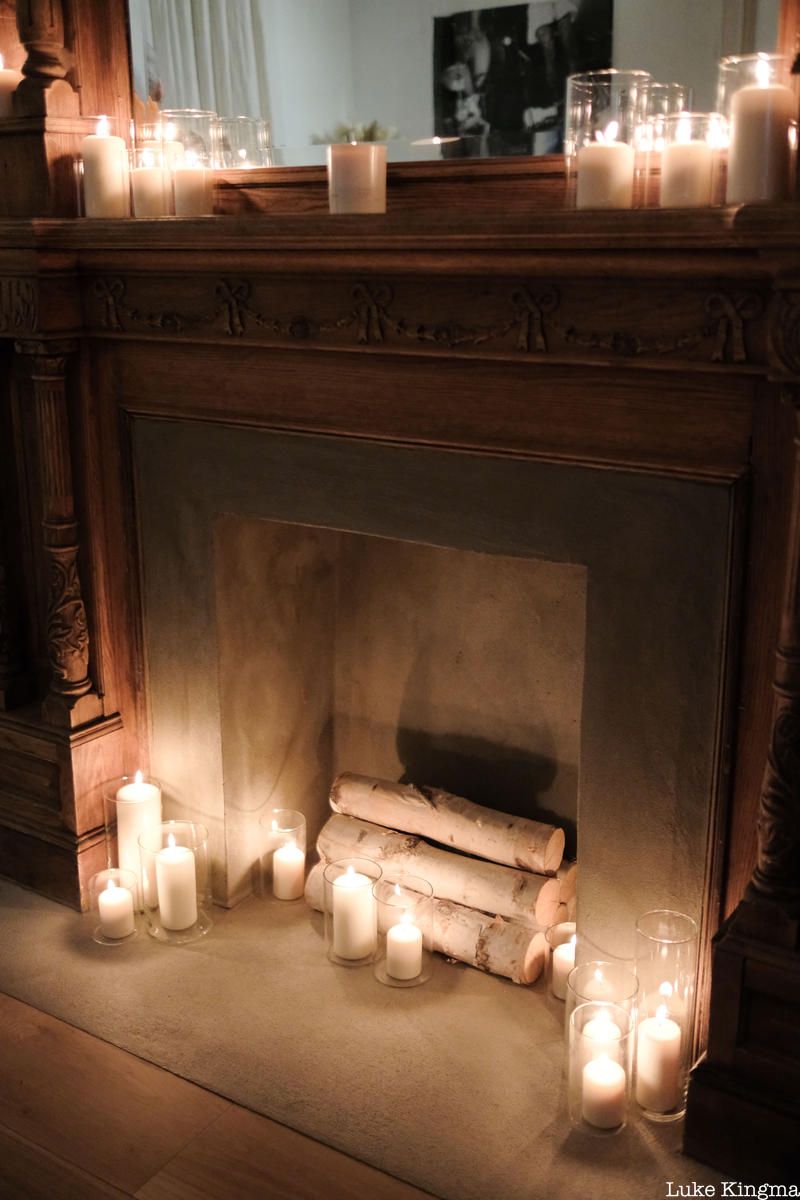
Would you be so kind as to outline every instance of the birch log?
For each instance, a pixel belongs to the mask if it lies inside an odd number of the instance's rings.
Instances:
[[[576,896],[577,882],[577,862],[573,861],[564,860],[557,870],[557,875],[560,885],[560,898],[562,903],[568,903]]]
[[[503,976],[523,985],[533,983],[541,975],[546,956],[546,944],[543,932],[534,930],[528,925],[491,916],[446,900],[434,899],[433,948],[442,954],[487,972]],[[306,878],[305,895],[308,906],[323,912],[324,861],[315,865]]]
[[[417,875],[429,881],[437,898],[451,900],[468,907],[543,927],[553,923],[560,901],[560,884],[556,878],[512,870],[505,866],[477,860],[430,845],[418,837],[393,831],[353,817],[337,814],[330,818],[321,831],[317,843],[320,856],[330,861],[351,857],[365,857],[381,865],[385,877],[391,882],[397,881],[404,875]]]
[[[406,785],[350,773],[343,773],[334,780],[330,795],[330,805],[335,812],[361,818],[391,829],[412,833],[493,861],[543,874],[554,874],[561,861],[565,842],[564,831],[554,826],[492,810],[439,789]]]

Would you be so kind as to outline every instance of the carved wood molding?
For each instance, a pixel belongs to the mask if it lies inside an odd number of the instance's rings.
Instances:
[[[14,108],[19,115],[34,116],[44,115],[55,110],[64,115],[78,113],[78,96],[64,78],[75,63],[75,55],[66,47],[64,15],[61,0],[16,0],[17,23],[20,40],[27,51],[27,57],[22,69],[24,78],[14,97]]]
[[[18,335],[22,333],[31,333],[36,330],[38,322],[38,287],[34,279],[24,277],[10,276],[0,278],[0,335]]]
[[[772,364],[781,378],[800,380],[800,290],[780,290],[773,301],[769,330],[770,348]]]
[[[66,391],[67,363],[78,347],[74,340],[47,341],[37,340],[16,341],[16,352],[31,359],[30,375],[36,414],[43,535],[42,543],[47,569],[48,586],[47,607],[47,645],[51,671],[49,704],[45,703],[44,714],[59,724],[75,725],[99,715],[100,710],[92,691],[89,669],[89,636],[78,566],[78,529],[74,508]]]
[[[403,312],[393,284],[380,280],[358,280],[327,295],[320,288],[319,307],[333,306],[327,315],[294,311],[274,312],[256,296],[264,289],[250,279],[209,279],[205,303],[193,313],[182,308],[159,308],[130,298],[129,292],[142,290],[122,277],[95,278],[88,301],[91,323],[102,333],[120,336],[147,333],[153,336],[227,338],[283,343],[304,342],[395,350],[402,346],[431,351],[494,351],[566,357],[594,354],[624,358],[692,357],[693,361],[740,366],[757,362],[761,356],[750,351],[748,331],[759,324],[765,308],[763,295],[750,291],[698,293],[690,299],[694,323],[676,329],[678,314],[670,314],[661,333],[655,330],[651,312],[644,311],[632,292],[626,323],[599,330],[588,325],[583,312],[573,314],[563,290],[550,281],[499,284],[491,318],[484,323],[460,319],[455,310],[462,307],[472,313],[488,307],[473,295],[462,304],[453,301],[453,283],[440,301],[448,307],[441,316]],[[430,288],[420,281],[420,301],[430,308]],[[683,293],[679,307],[688,308]],[[681,310],[680,321],[689,320]]]

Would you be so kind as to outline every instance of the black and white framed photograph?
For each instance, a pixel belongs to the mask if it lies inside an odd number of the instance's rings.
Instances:
[[[563,146],[565,80],[570,74],[611,66],[613,0],[534,0],[530,3],[469,10],[434,19],[433,75],[435,135],[461,139],[451,149],[460,156],[473,157],[559,153]]]

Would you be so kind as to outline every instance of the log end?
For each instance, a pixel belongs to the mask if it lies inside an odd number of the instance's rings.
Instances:
[[[577,888],[577,875],[578,871],[577,862],[564,861],[558,869],[558,876],[561,888],[561,899],[563,903],[567,903],[574,898]]]
[[[527,985],[536,981],[543,971],[546,959],[547,946],[544,934],[538,931],[530,942],[520,967],[520,982]]]
[[[561,901],[560,883],[557,878],[552,878],[543,883],[536,899],[535,908],[535,919],[537,924],[545,928],[555,923]]]
[[[544,874],[555,874],[562,862],[565,845],[565,834],[563,829],[554,827],[545,847],[544,856]]]

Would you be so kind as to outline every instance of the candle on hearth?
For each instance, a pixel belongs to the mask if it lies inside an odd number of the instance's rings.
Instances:
[[[169,215],[172,206],[171,199],[170,177],[162,156],[145,149],[139,156],[139,165],[134,167],[131,176],[134,217],[156,217]]]
[[[13,95],[23,78],[22,71],[5,67],[2,54],[0,54],[0,118],[8,118],[13,116]]]
[[[615,1128],[624,1123],[626,1107],[626,1074],[623,1067],[606,1056],[602,1056],[592,1060],[583,1068],[582,1081],[582,1114],[585,1121],[596,1128],[605,1129]]]
[[[179,931],[190,928],[197,920],[197,895],[196,866],[194,853],[190,848],[177,845],[173,834],[168,835],[168,845],[155,854],[155,871],[161,924],[166,930]]]
[[[332,887],[333,953],[339,958],[353,960],[365,958],[374,952],[377,941],[377,922],[375,901],[372,892],[372,880],[349,865],[344,873],[334,879]]]
[[[635,152],[633,146],[616,140],[619,127],[617,122],[611,122],[604,131],[597,131],[595,135],[596,140],[581,147],[577,153],[577,175],[576,208],[631,208],[633,203]]]
[[[669,1017],[666,1004],[658,1007],[655,1017],[643,1019],[638,1028],[636,1078],[636,1099],[643,1109],[658,1113],[667,1113],[676,1108],[680,1100],[681,1082],[681,1027]]]
[[[413,980],[421,973],[423,940],[421,931],[415,923],[411,912],[405,912],[399,921],[387,930],[386,939],[386,969],[388,974],[398,980]]]
[[[713,161],[714,151],[708,141],[691,139],[691,122],[687,119],[677,121],[676,139],[663,147],[661,157],[660,203],[662,207],[699,207],[712,204]]]
[[[551,989],[556,999],[566,1000],[567,981],[570,971],[575,967],[576,937],[574,933],[569,940],[555,947],[552,952],[551,975]]]
[[[127,152],[124,140],[111,134],[108,118],[102,115],[98,121],[95,133],[84,138],[81,147],[83,163],[83,209],[86,217],[126,217],[130,215],[130,191]]]
[[[210,215],[213,211],[213,175],[200,161],[195,151],[187,150],[183,162],[174,164],[173,171],[175,216],[197,216]]]
[[[352,143],[329,145],[327,152],[327,163],[329,198],[329,209],[331,213],[382,213],[386,211],[386,146],[378,143]]]
[[[296,900],[303,896],[305,880],[305,852],[293,841],[289,841],[276,849],[273,855],[273,893],[276,898],[282,900]]]
[[[134,904],[132,894],[128,888],[116,885],[113,879],[109,879],[107,886],[97,894],[98,909],[101,931],[106,938],[119,939],[129,936],[134,930]]]
[[[142,771],[137,770],[133,781],[121,786],[116,793],[116,817],[118,866],[122,869],[132,871],[138,880],[141,873],[139,838],[142,834],[160,825],[162,818],[162,800],[160,787],[153,783],[143,781]],[[153,881],[144,880],[144,899],[146,904],[155,905]]]
[[[793,91],[788,87],[771,79],[771,67],[766,56],[756,63],[756,83],[742,87],[732,94],[730,105],[730,139],[726,199],[729,204],[777,201],[791,198],[791,189],[792,135],[797,117],[797,103]]]
[[[614,1047],[614,1043],[619,1041],[622,1035],[620,1027],[614,1022],[606,1011],[601,1009],[596,1017],[589,1020],[584,1026],[582,1031],[584,1038],[588,1039],[591,1044],[591,1054],[593,1058],[608,1057]]]

